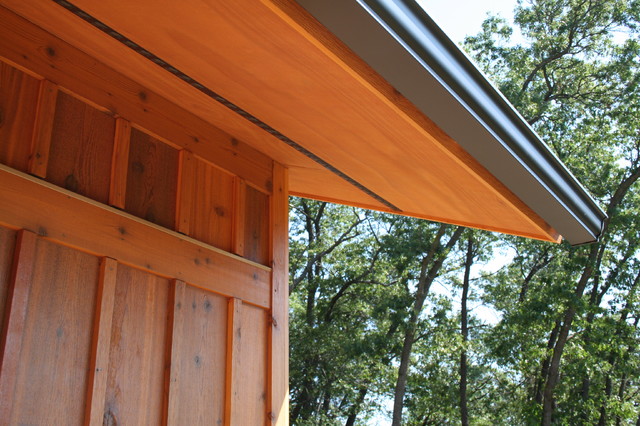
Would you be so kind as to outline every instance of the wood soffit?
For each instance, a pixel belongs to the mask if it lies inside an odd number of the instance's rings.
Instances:
[[[0,4],[165,98],[269,156],[289,169],[291,194],[550,241],[559,241],[558,233],[519,199],[454,141],[292,0],[235,0],[231,2],[184,0],[180,2],[75,0],[71,3],[61,0],[0,0]]]

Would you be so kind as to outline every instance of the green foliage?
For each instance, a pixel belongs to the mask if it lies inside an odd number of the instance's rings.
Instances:
[[[412,338],[403,415],[406,425],[451,424],[461,422],[460,382],[462,353],[466,355],[467,386],[466,399],[470,424],[540,424],[546,413],[554,424],[637,424],[640,414],[640,190],[637,181],[640,177],[640,2],[629,0],[539,0],[518,3],[514,23],[525,42],[515,44],[512,31],[501,18],[489,17],[477,36],[467,37],[466,49],[557,155],[605,208],[609,216],[600,243],[582,247],[545,243],[467,230],[455,245],[445,250],[445,243],[454,236],[457,228],[301,199],[291,200],[291,417],[294,424],[316,425],[385,423],[396,389],[401,356],[407,336]],[[468,339],[462,338],[460,312],[466,245],[471,238],[475,245],[469,297]],[[496,273],[482,273],[482,265],[502,250],[514,256]],[[432,284],[427,285],[424,305],[418,303],[424,272],[442,260]],[[497,314],[497,322],[478,316],[473,307],[480,303]]]

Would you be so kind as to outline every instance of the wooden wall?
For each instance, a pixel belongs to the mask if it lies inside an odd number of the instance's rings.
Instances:
[[[125,78],[18,17],[0,9],[0,187],[0,424],[135,424],[222,424],[255,425],[287,422],[287,203],[286,170],[255,150]]]
[[[0,61],[0,107],[3,112],[1,131],[0,162],[21,171],[26,172],[59,186],[102,203],[110,205],[168,229],[175,230],[203,242],[265,265],[269,265],[269,201],[272,165],[256,152],[257,160],[263,162],[262,179],[255,181],[244,179],[226,170],[222,166],[195,154],[109,111],[94,106],[47,80],[40,80]]]

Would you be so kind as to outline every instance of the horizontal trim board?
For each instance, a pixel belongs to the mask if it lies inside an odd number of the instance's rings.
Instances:
[[[111,257],[122,263],[169,278],[175,278],[204,289],[230,297],[234,297],[263,308],[270,308],[271,268],[250,261],[112,208],[7,167],[0,164],[0,223],[15,229],[27,229],[45,238],[95,255]]]

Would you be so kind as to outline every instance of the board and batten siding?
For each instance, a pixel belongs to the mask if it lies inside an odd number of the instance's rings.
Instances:
[[[0,424],[159,425],[230,425],[287,424],[288,337],[287,320],[287,171],[270,158],[110,69],[12,13],[0,9],[0,145]]]

